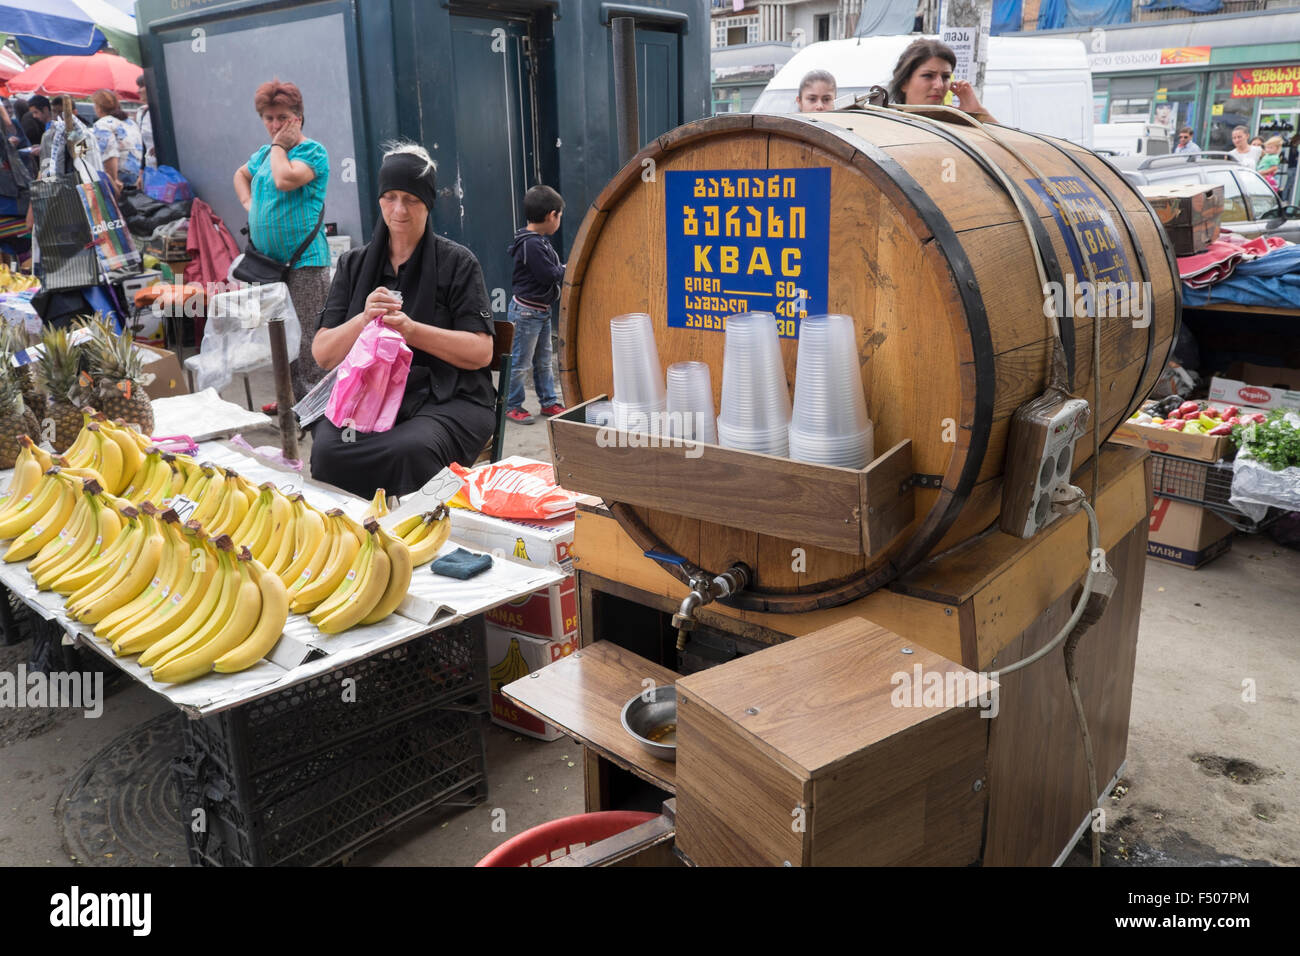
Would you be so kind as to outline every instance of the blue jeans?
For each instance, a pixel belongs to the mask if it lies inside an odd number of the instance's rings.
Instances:
[[[555,387],[550,326],[551,315],[549,309],[543,310],[521,305],[512,297],[508,305],[507,316],[515,327],[512,352],[512,371],[507,403],[508,409],[522,409],[525,401],[525,379],[531,367],[535,392],[543,408],[560,404]]]

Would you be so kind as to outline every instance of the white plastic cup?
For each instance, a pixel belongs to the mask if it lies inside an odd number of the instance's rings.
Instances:
[[[775,318],[772,313],[753,312],[726,317],[722,394],[717,424],[718,442],[725,446],[785,457],[788,453],[788,432],[791,415],[790,396],[784,370]]]
[[[603,427],[613,427],[615,420],[615,415],[612,402],[608,401],[599,401],[587,406],[585,414],[586,423]]]
[[[611,346],[614,392],[614,400],[630,406],[658,406],[661,411],[666,401],[665,379],[654,336],[651,317],[644,313],[631,313],[611,319]]]
[[[798,460],[861,469],[873,458],[874,429],[868,416],[861,374],[853,318],[845,315],[822,315],[805,318],[801,323],[794,399],[789,430],[790,457]]]
[[[667,371],[667,395],[668,431],[671,436],[712,444],[717,442],[710,366],[703,362],[692,361],[672,364]]]

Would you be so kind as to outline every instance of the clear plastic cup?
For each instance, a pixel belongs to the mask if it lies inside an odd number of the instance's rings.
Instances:
[[[625,403],[616,398],[612,401],[613,419],[613,426],[619,430],[654,435],[661,435],[665,408],[664,403]]]
[[[667,431],[671,436],[713,444],[717,442],[710,366],[703,362],[692,361],[672,364],[667,371]]]
[[[661,411],[666,399],[665,379],[654,336],[651,317],[644,313],[632,313],[611,319],[611,346],[614,392],[614,399],[633,406],[659,406]]]
[[[872,456],[874,432],[867,414],[853,318],[845,315],[819,315],[801,321],[794,401],[789,429],[790,457],[799,460],[863,469]]]
[[[791,405],[774,314],[755,312],[726,317],[722,396],[717,424],[719,443],[731,447],[783,456],[788,454],[788,430],[791,417]]]
[[[599,401],[587,406],[585,414],[586,423],[603,427],[613,427],[615,419],[612,401]]]

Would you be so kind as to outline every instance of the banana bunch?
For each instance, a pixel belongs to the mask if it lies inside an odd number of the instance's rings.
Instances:
[[[43,475],[32,492],[15,502],[12,511],[8,507],[0,518],[0,537],[13,539],[3,556],[5,563],[21,561],[35,556],[64,531],[77,505],[81,482],[54,466]]]
[[[0,263],[0,292],[16,292],[39,288],[40,283],[34,275],[27,275],[19,271],[12,271],[7,264]]]
[[[108,421],[104,416],[85,412],[83,427],[68,450],[56,460],[63,468],[80,477],[96,477],[105,491],[120,496],[132,485],[150,447],[148,439],[135,430],[123,424]]]
[[[489,674],[491,693],[498,693],[502,686],[527,676],[530,672],[529,666],[521,651],[518,640],[512,637],[505,657],[490,669]]]
[[[389,514],[389,510],[387,495],[383,488],[376,489],[376,491],[363,517],[363,521],[366,518],[381,518]]]
[[[32,493],[44,474],[52,468],[55,464],[51,455],[36,445],[28,435],[19,435],[17,440],[22,446],[16,459],[11,481],[4,494],[0,496],[0,518],[25,498],[29,502]]]
[[[445,505],[440,505],[434,511],[410,516],[395,525],[392,529],[392,534],[403,541],[410,548],[413,565],[417,567],[430,562],[435,558],[439,550],[449,537],[451,529],[449,511]]]
[[[407,593],[413,569],[409,548],[401,541],[385,532],[374,517],[365,518],[363,529],[364,537],[346,572],[336,587],[309,612],[309,620],[325,634],[336,634],[356,625],[375,623],[392,613]]]

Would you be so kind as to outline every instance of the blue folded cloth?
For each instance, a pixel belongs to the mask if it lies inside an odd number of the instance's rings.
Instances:
[[[462,548],[457,549],[435,560],[430,566],[433,573],[464,580],[477,576],[490,568],[492,564],[491,555],[474,553]]]

